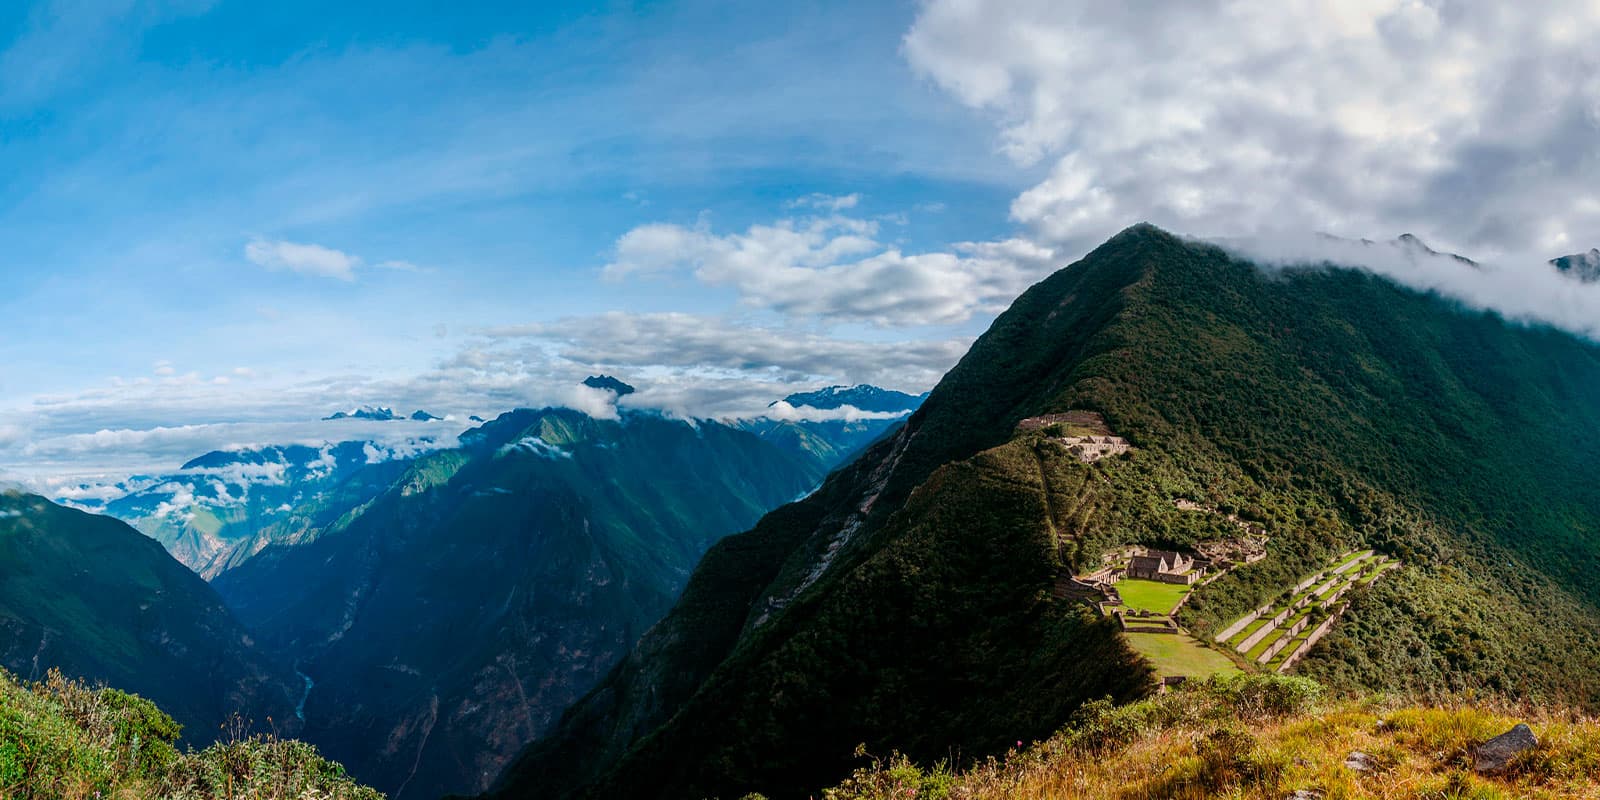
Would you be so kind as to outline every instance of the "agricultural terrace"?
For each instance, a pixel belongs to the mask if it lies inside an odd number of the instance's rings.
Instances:
[[[1275,600],[1252,611],[1219,633],[1216,640],[1244,657],[1245,661],[1262,669],[1284,672],[1324,634],[1344,611],[1343,595],[1357,586],[1368,585],[1390,569],[1400,566],[1397,561],[1369,550],[1344,555],[1330,563],[1327,569],[1309,576]]]
[[[1345,609],[1344,595],[1352,589],[1372,583],[1389,570],[1399,566],[1398,561],[1368,550],[1342,554],[1271,601],[1235,621],[1211,641],[1199,641],[1180,627],[1172,616],[1196,586],[1126,578],[1115,583],[1116,603],[1101,604],[1105,612],[1121,619],[1126,640],[1152,664],[1159,676],[1193,678],[1258,670],[1286,672],[1330,629]]]

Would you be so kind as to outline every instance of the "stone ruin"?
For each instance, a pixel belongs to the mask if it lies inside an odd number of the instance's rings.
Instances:
[[[1129,452],[1132,448],[1126,440],[1118,436],[1071,436],[1058,438],[1055,440],[1064,444],[1071,453],[1084,463],[1092,463],[1106,457],[1119,455]]]

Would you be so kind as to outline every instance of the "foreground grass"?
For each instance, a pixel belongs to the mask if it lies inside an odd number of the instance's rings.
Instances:
[[[307,743],[239,733],[202,751],[179,751],[175,745],[181,727],[149,701],[111,688],[92,688],[52,672],[46,681],[25,686],[0,669],[0,800],[86,800],[93,797],[120,800],[381,800],[382,795],[350,780],[339,765],[324,759]]]
[[[827,800],[1065,800],[1072,797],[1135,800],[1219,798],[1281,800],[1303,790],[1303,797],[1498,800],[1514,798],[1600,798],[1600,721],[1558,712],[1477,705],[1421,707],[1382,701],[1323,701],[1319,685],[1300,678],[1257,675],[1214,678],[1147,701],[1120,707],[1093,703],[1053,738],[958,772],[945,766],[923,768],[897,756],[877,760],[823,795]],[[1503,776],[1481,776],[1471,770],[1472,748],[1523,720],[1531,724],[1541,746],[1518,757]],[[1344,764],[1356,750],[1366,754],[1372,771],[1360,773]]]

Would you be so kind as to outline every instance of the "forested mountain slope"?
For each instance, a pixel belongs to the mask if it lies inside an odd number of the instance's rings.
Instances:
[[[291,659],[315,684],[306,701],[307,737],[362,780],[398,798],[482,790],[507,761],[605,673],[670,606],[700,556],[720,537],[749,527],[766,511],[805,494],[822,478],[822,467],[729,426],[626,411],[611,421],[566,409],[516,410],[463,435],[461,447],[418,457],[389,487],[369,498],[355,492],[351,506],[307,508],[290,516],[307,521],[303,532],[272,543],[213,582],[265,645]]]
[[[1203,587],[1182,614],[1186,625],[1201,636],[1276,593],[1283,580],[1358,545],[1399,556],[1408,566],[1355,597],[1348,615],[1298,668],[1332,685],[1421,693],[1474,690],[1539,697],[1600,709],[1600,491],[1589,472],[1600,457],[1600,348],[1556,330],[1518,325],[1353,269],[1266,271],[1216,248],[1137,225],[1029,290],[986,333],[902,429],[832,476],[821,490],[712,548],[675,608],[602,683],[508,771],[496,790],[503,797],[734,796],[757,789],[777,798],[804,797],[844,775],[860,742],[879,753],[898,748],[920,759],[979,757],[1055,730],[1089,697],[1133,698],[1151,685],[1114,627],[1056,589],[1061,579],[1124,543],[1180,547],[1227,534],[1227,526],[1180,508],[1179,499],[1227,512],[1269,531],[1268,558]],[[1097,412],[1135,451],[1088,465],[1042,435],[1017,430],[1023,418],[1074,410]]]
[[[287,666],[267,660],[211,588],[149,538],[117,520],[62,507],[34,495],[0,491],[0,665],[25,679],[40,680],[54,667],[71,677],[112,684],[156,700],[184,727],[185,740],[203,745],[220,735],[220,725],[235,712],[264,729],[273,724],[288,735],[299,729],[294,710],[298,686]]]

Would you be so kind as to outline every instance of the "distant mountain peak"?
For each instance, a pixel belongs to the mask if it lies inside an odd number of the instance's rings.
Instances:
[[[378,421],[391,421],[397,418],[392,408],[377,406],[363,406],[346,411],[340,411],[324,418],[324,421],[347,419],[364,419]]]
[[[835,385],[809,392],[791,394],[782,400],[790,405],[797,407],[805,406],[825,410],[850,406],[862,411],[879,412],[910,412],[919,407],[928,394],[912,395],[867,384],[858,384],[853,386]]]
[[[397,414],[392,407],[380,406],[363,406],[346,411],[338,411],[322,419],[328,421],[348,419],[359,419],[373,421],[400,421],[408,419],[414,421],[436,421],[444,419],[421,409],[415,411],[409,416]]]
[[[586,386],[597,389],[608,390],[615,392],[619,398],[634,393],[636,388],[612,376],[602,374],[588,377],[581,383]]]
[[[1594,248],[1585,253],[1579,253],[1565,256],[1554,259],[1550,262],[1561,271],[1587,283],[1600,282],[1600,248]]]
[[[1435,256],[1446,256],[1464,264],[1476,266],[1476,262],[1464,256],[1453,253],[1447,253],[1435,250],[1418,237],[1410,233],[1402,233],[1394,242],[1403,248],[1415,251],[1419,250],[1426,255]]]

